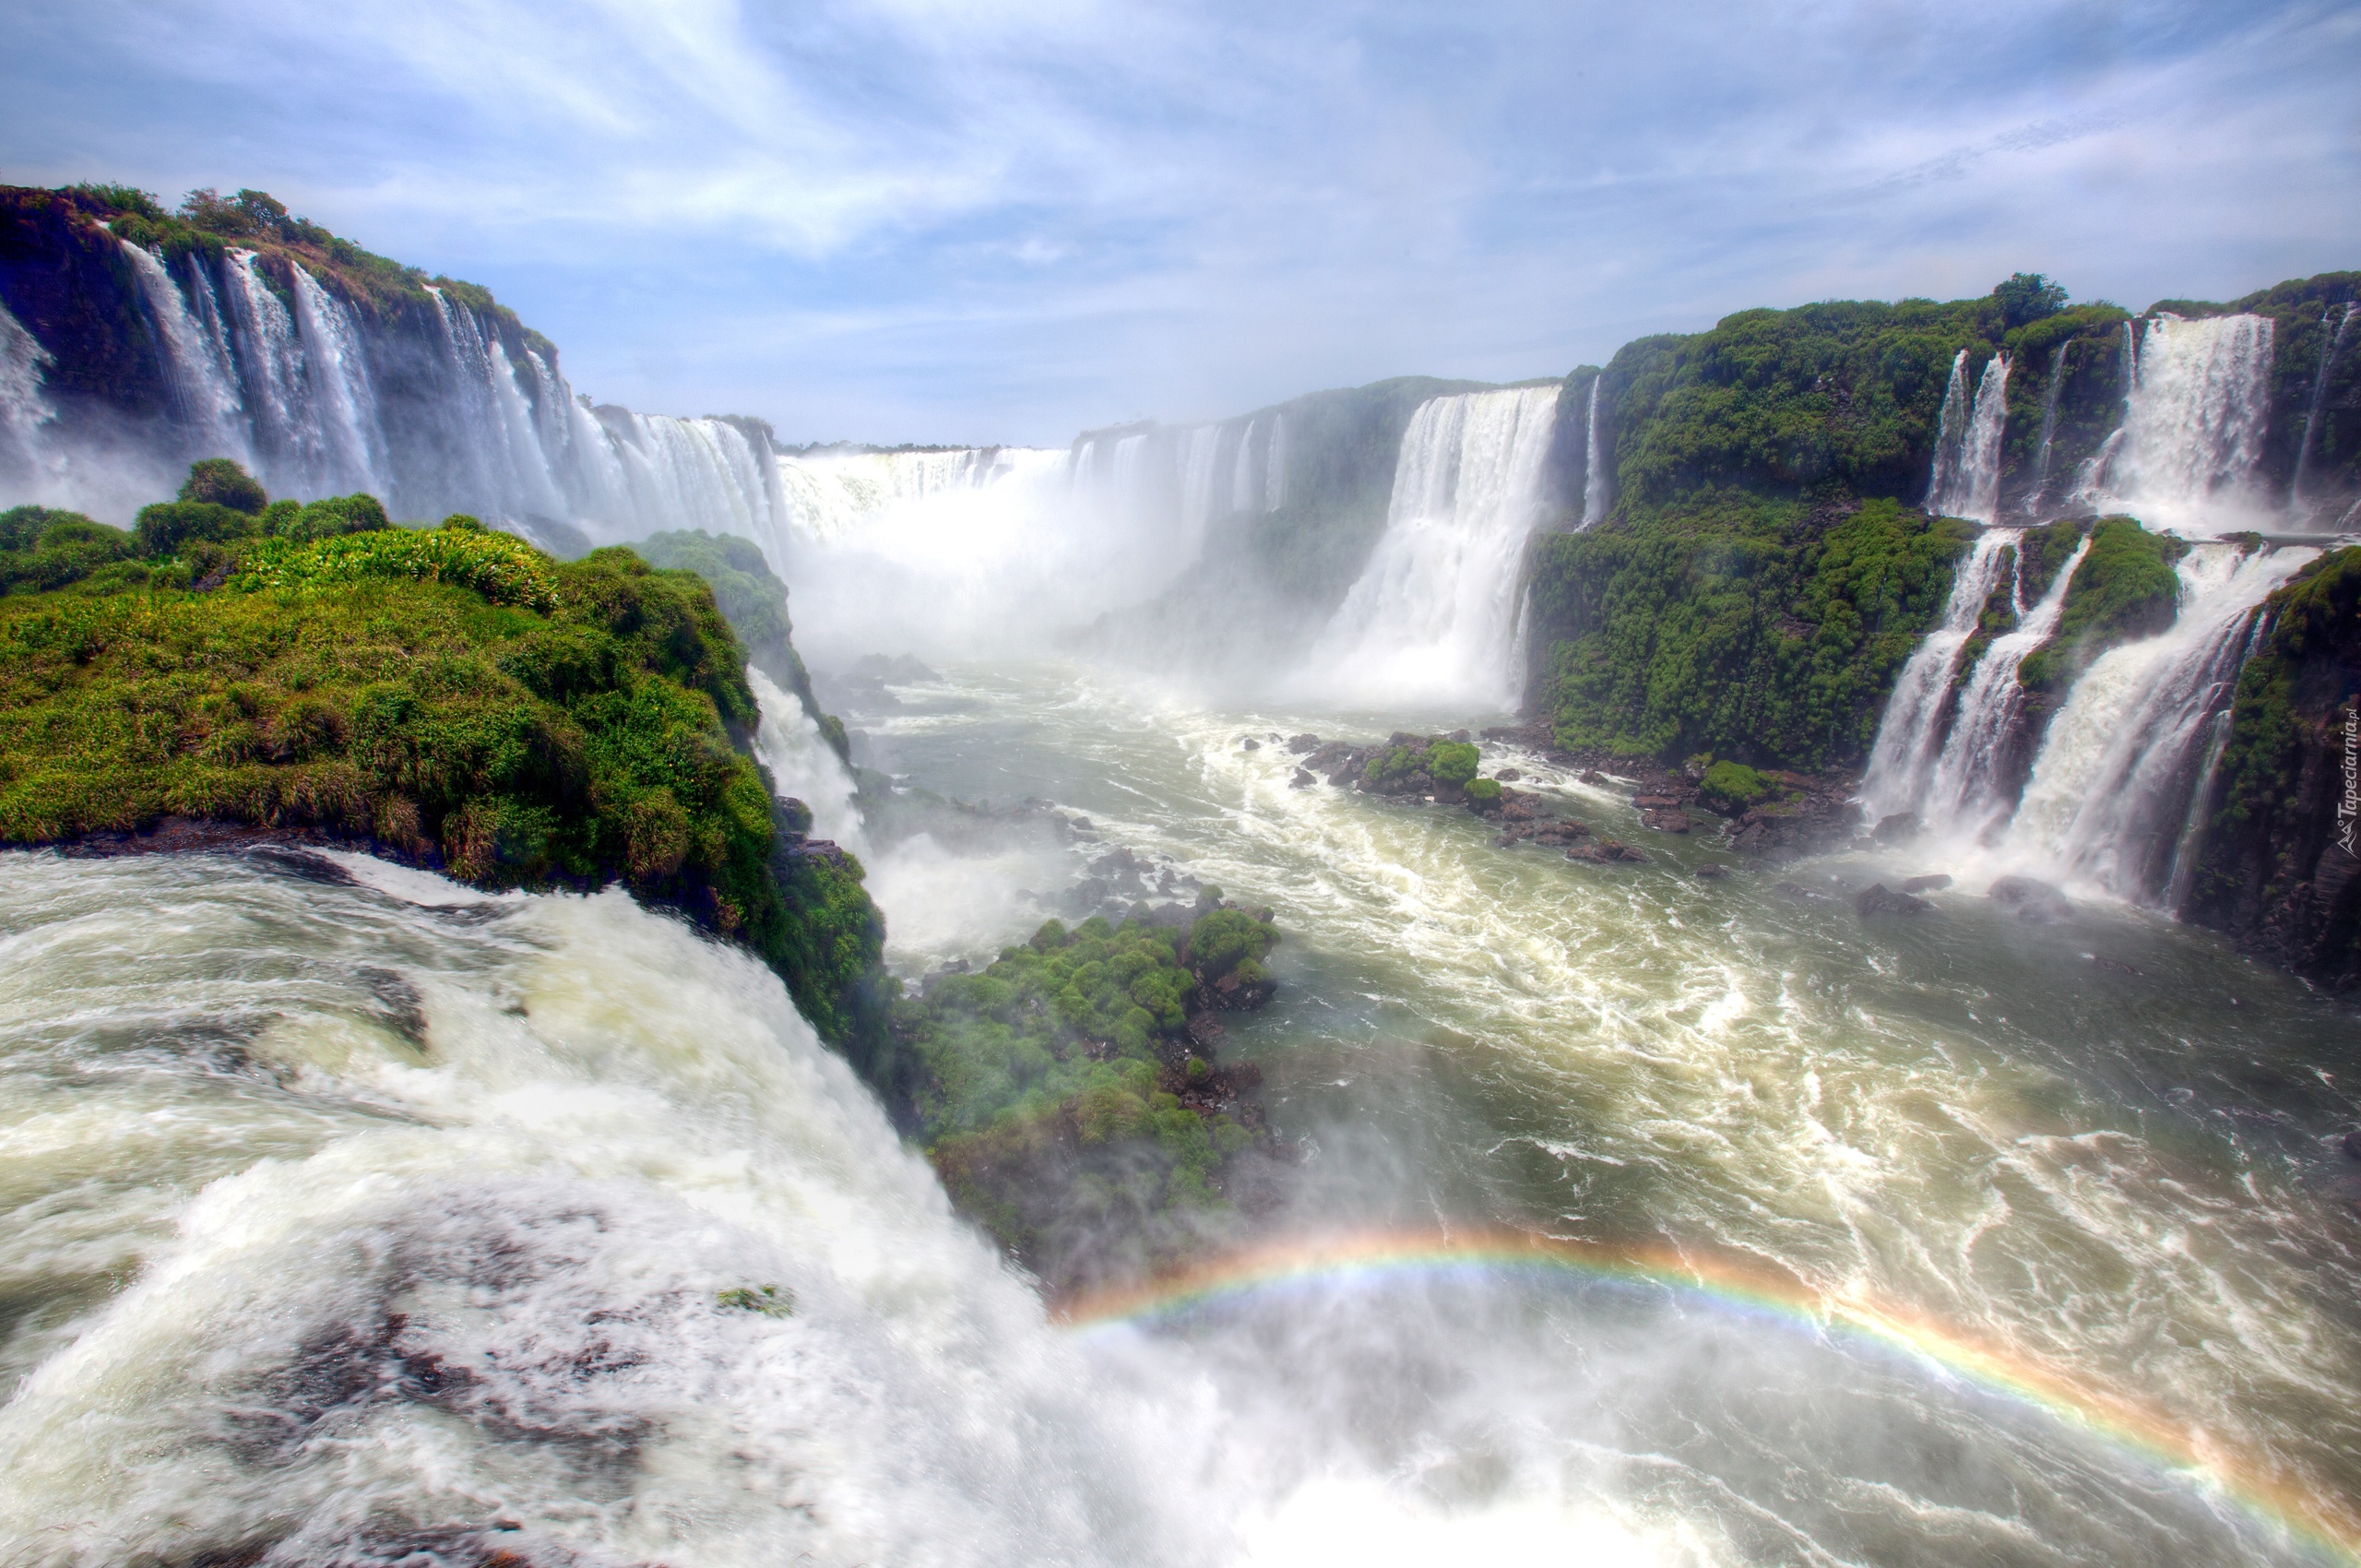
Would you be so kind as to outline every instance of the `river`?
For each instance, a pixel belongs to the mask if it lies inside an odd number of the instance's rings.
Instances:
[[[2361,1535],[2361,1170],[2336,1145],[2360,1120],[2361,1021],[2200,932],[2094,899],[2064,925],[2023,925],[1966,885],[1920,920],[1864,922],[1847,889],[1945,866],[1846,855],[1774,868],[1642,828],[1621,792],[1488,748],[1647,861],[1599,867],[1494,837],[1465,812],[1291,784],[1284,735],[1352,739],[1483,722],[1481,714],[1230,712],[1069,666],[952,667],[849,719],[882,768],[944,796],[1058,801],[1096,837],[1279,912],[1278,1002],[1231,1025],[1224,1053],[1260,1063],[1271,1124],[1295,1151],[1278,1208],[1188,1279],[1049,1306],[997,1262],[757,964],[617,895],[488,897],[355,856],[83,860],[0,854],[0,1353],[18,1389],[0,1413],[0,1537],[6,1562],[865,1562],[2287,1563],[2353,1561]],[[1019,937],[1082,867],[1076,851],[899,844],[872,857],[905,974]]]

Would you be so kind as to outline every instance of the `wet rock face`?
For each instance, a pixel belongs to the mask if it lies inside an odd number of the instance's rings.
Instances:
[[[1908,893],[1892,891],[1880,884],[1873,884],[1856,894],[1854,901],[1857,914],[1864,920],[1889,915],[1916,916],[1931,912],[1935,906]]]
[[[2073,906],[2057,887],[2035,878],[2013,875],[2001,877],[1989,887],[1987,896],[2020,919],[2032,923],[2055,923],[2073,918]]]

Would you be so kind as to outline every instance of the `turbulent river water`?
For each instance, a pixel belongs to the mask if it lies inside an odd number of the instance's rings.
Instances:
[[[0,1562],[718,1563],[2288,1563],[2352,1561],[2361,1536],[2361,1188],[2336,1142],[2360,1118],[2361,1022],[2202,934],[2123,906],[2083,900],[2068,925],[2023,926],[1964,886],[1915,922],[1864,923],[1844,888],[1944,866],[1844,857],[1773,869],[1640,828],[1623,796],[1498,752],[1648,861],[1599,867],[1494,842],[1465,813],[1290,784],[1281,734],[1359,739],[1477,717],[1212,711],[1069,668],[956,669],[853,719],[885,768],[946,796],[1055,799],[1115,845],[1278,910],[1280,1001],[1230,1028],[1226,1052],[1262,1064],[1269,1119],[1295,1149],[1283,1200],[1233,1254],[1173,1287],[1046,1308],[949,1209],[928,1172],[756,964],[616,895],[490,898],[357,857],[0,858],[0,1352],[16,1390],[0,1412]],[[989,952],[1029,927],[1077,868],[1071,849],[941,854],[924,841],[878,849],[873,877],[905,972]]]

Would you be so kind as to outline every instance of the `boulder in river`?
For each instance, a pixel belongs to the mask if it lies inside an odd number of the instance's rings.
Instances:
[[[1873,884],[1856,894],[1854,901],[1857,914],[1864,919],[1883,915],[1918,915],[1931,911],[1934,907],[1927,901],[1904,892],[1896,892],[1880,884]]]
[[[1593,863],[1643,862],[1646,858],[1642,852],[1611,839],[1603,839],[1576,845],[1566,849],[1566,858]]]
[[[1993,882],[1987,895],[2023,920],[2035,923],[2053,923],[2072,918],[2073,906],[2056,886],[2034,878],[2011,874]]]
[[[1691,875],[1702,880],[1716,880],[1726,878],[1728,873],[1727,868],[1719,862],[1708,861],[1701,863],[1693,869]]]
[[[1923,830],[1923,824],[1916,813],[1904,812],[1887,815],[1879,819],[1871,834],[1872,838],[1880,844],[1895,845],[1911,843],[1919,837]]]
[[[1653,830],[1670,833],[1688,833],[1693,826],[1692,820],[1679,809],[1670,807],[1643,811],[1642,821],[1643,826]]]
[[[1322,743],[1317,734],[1302,733],[1295,736],[1287,742],[1287,748],[1292,754],[1306,755],[1318,750]]]
[[[1290,787],[1297,789],[1311,788],[1317,783],[1316,778],[1307,770],[1298,766],[1290,781]]]
[[[1946,873],[1932,873],[1910,877],[1900,882],[1900,889],[1903,893],[1911,894],[1945,889],[1952,885],[1953,878]]]

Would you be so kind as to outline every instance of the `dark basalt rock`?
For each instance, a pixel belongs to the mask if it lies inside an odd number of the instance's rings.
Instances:
[[[2348,1131],[2340,1143],[2340,1148],[2346,1157],[2357,1160],[2361,1160],[2361,1130]]]
[[[1318,781],[1314,775],[1301,767],[1297,767],[1290,780],[1290,787],[1297,789],[1310,788],[1315,785]]]
[[[1287,750],[1293,754],[1303,755],[1318,751],[1322,743],[1318,736],[1308,732],[1293,737],[1286,742]]]
[[[1947,873],[1933,873],[1906,878],[1900,885],[1900,890],[1907,895],[1949,888],[1954,880]]]
[[[1263,743],[1252,737],[1242,737],[1240,742],[1240,749],[1250,752],[1259,750]]]
[[[1574,846],[1566,850],[1567,859],[1599,864],[1624,862],[1643,862],[1647,859],[1643,852],[1610,839],[1600,839],[1596,842]]]
[[[1501,769],[1495,776],[1499,781],[1505,784],[1520,781],[1524,777],[1520,769],[1513,767]]]
[[[1899,845],[1913,842],[1921,836],[1924,825],[1916,812],[1904,812],[1887,815],[1879,819],[1871,834],[1872,838],[1880,844]]]
[[[2087,958],[2097,968],[2106,971],[2144,978],[2144,971],[2130,963],[2099,955],[2085,955]]]
[[[2073,906],[2057,887],[2034,878],[2012,875],[1999,878],[1988,889],[1987,896],[2023,920],[2034,923],[2053,923],[2072,918]]]
[[[1683,812],[1673,808],[1643,811],[1642,818],[1643,826],[1654,830],[1670,833],[1688,833],[1693,826],[1692,820]]]
[[[1896,892],[1880,884],[1873,884],[1856,894],[1854,902],[1857,914],[1864,920],[1881,915],[1919,915],[1931,911],[1934,906],[1907,893]]]
[[[1702,863],[1693,869],[1691,875],[1700,880],[1718,880],[1726,878],[1728,874],[1728,869],[1718,862],[1708,861]]]

